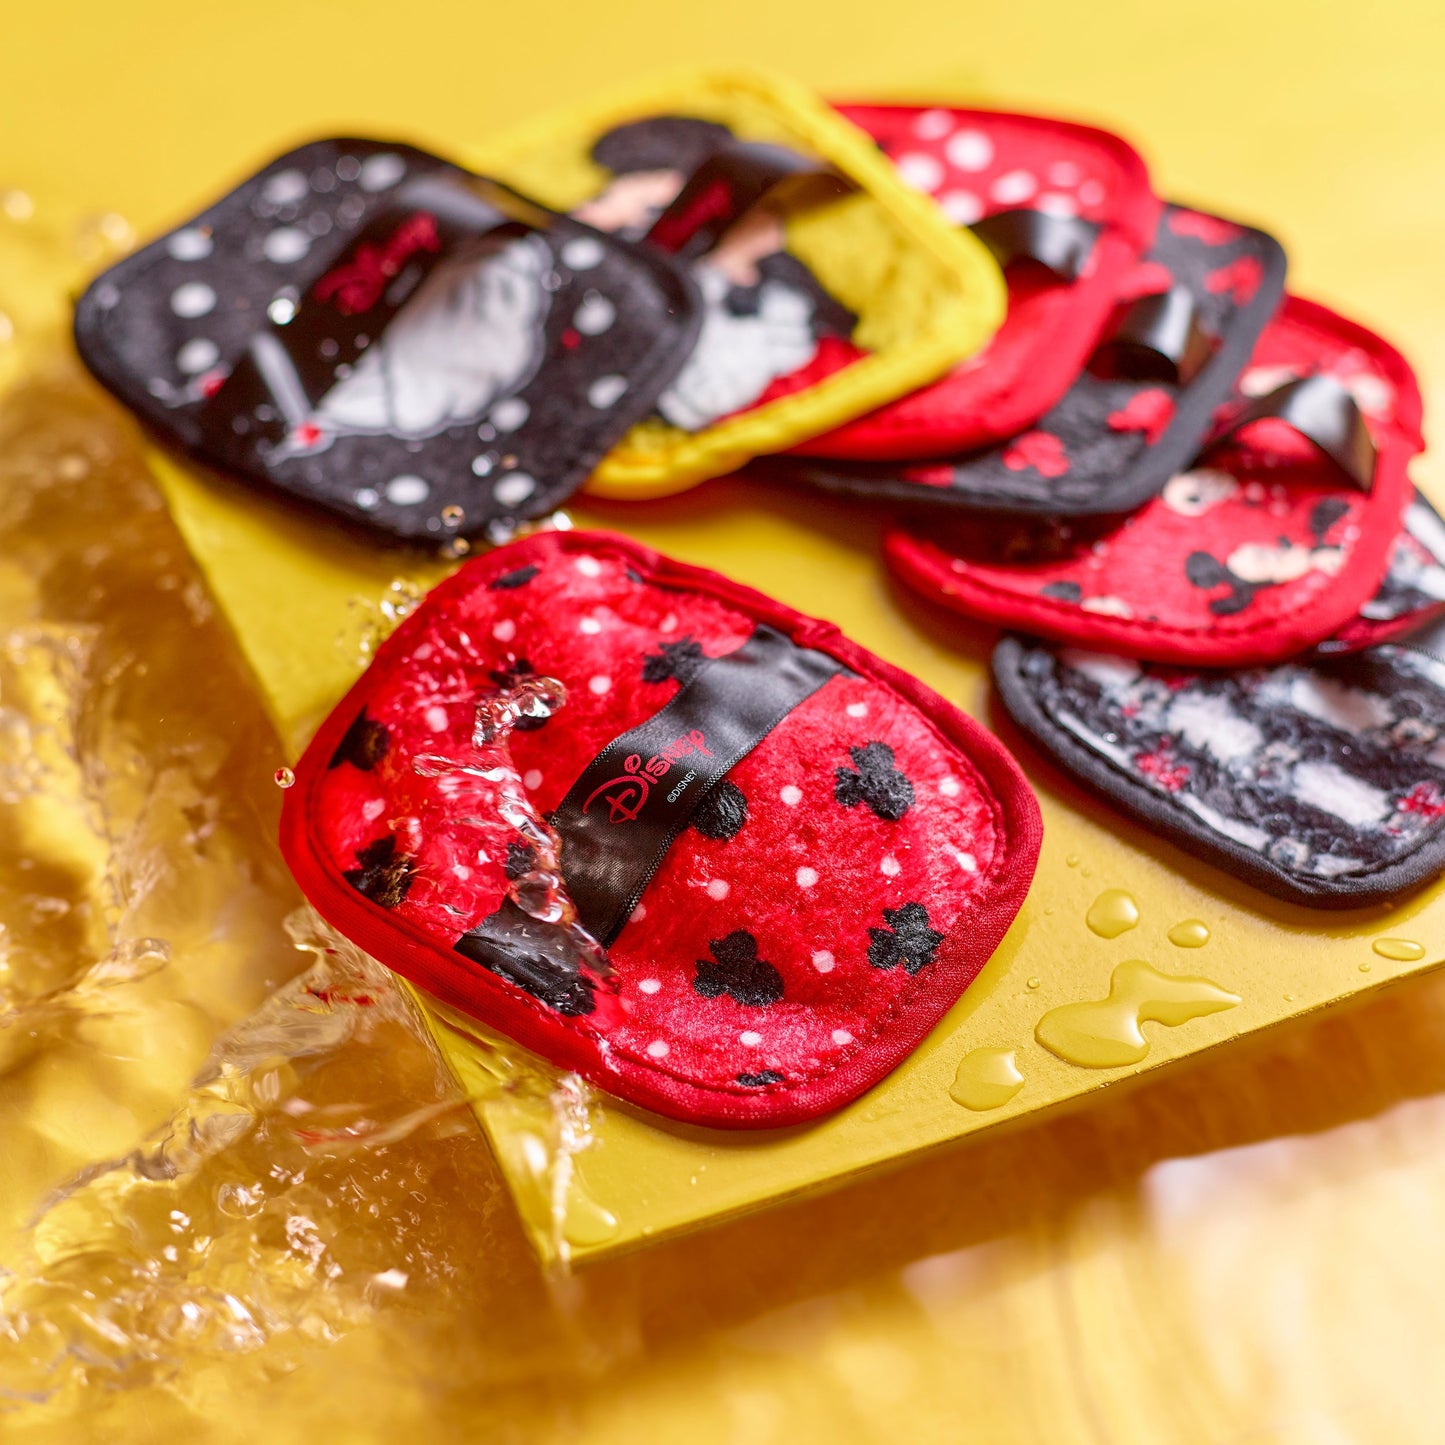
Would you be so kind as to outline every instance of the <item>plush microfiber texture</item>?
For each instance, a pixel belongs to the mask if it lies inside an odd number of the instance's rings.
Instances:
[[[345,934],[426,989],[621,1097],[672,1117],[718,1126],[768,1126],[814,1118],[852,1099],[892,1069],[941,1018],[998,945],[1030,884],[1040,840],[1038,805],[1010,757],[991,735],[927,689],[821,623],[723,579],[610,535],[540,533],[464,566],[403,623],[306,751],[282,813],[282,850],[308,898]],[[694,772],[706,773],[730,723],[727,706],[675,726],[661,725],[748,651],[763,645],[813,669],[813,689],[776,713],[753,747],[704,790],[609,943],[613,983],[599,986],[577,972],[477,944],[519,922],[506,888],[532,866],[530,843],[499,815],[504,785],[434,761],[466,762],[476,704],[521,677],[546,674],[566,685],[567,704],[548,718],[528,718],[509,741],[518,781],[563,837],[561,869],[583,907],[563,816],[581,810],[603,837],[603,861],[629,866],[647,829],[636,798],[686,797]],[[609,744],[645,724],[677,738],[649,760]]]
[[[687,271],[670,257],[507,197],[444,160],[404,145],[343,139],[317,141],[283,155],[192,219],[102,274],[76,304],[75,331],[81,355],[98,378],[167,440],[205,461],[392,536],[426,541],[541,515],[568,498],[611,445],[651,409],[691,352],[700,324],[701,306]]]
[[[1169,478],[1192,457],[1278,303],[1283,287],[1286,260],[1278,245],[1266,234],[1172,204],[1164,209],[1149,257],[1119,282],[1116,295],[1121,320],[1129,304],[1175,291],[1187,298],[1200,329],[1214,339],[1207,360],[1179,375],[1144,364],[1120,365],[1116,348],[1100,348],[1090,368],[1080,372],[1060,401],[1031,428],[983,450],[910,465],[768,458],[767,476],[854,495],[892,499],[929,509],[953,509],[1009,515],[1097,516],[1132,511],[1157,494]]]
[[[1062,398],[1098,342],[1125,280],[1153,239],[1160,211],[1142,159],[1126,142],[1106,132],[1053,119],[979,110],[843,104],[839,112],[871,135],[908,183],[937,199],[951,220],[963,227],[1002,213],[1030,210],[1047,217],[1085,220],[1098,230],[1078,275],[1057,274],[1024,257],[1007,263],[1008,309],[1005,321],[985,349],[934,383],[793,449],[808,456],[890,460],[929,457],[976,449],[1023,431]]]
[[[1044,646],[1006,637],[994,652],[994,674],[1008,713],[1061,766],[1143,825],[1272,895],[1313,906],[1354,907],[1387,900],[1438,875],[1445,867],[1445,653],[1440,642],[1388,644],[1335,660],[1301,659],[1271,668],[1212,673],[1168,668],[1108,655]]]
[[[1313,303],[1291,298],[1261,339],[1240,386],[1245,396],[1259,396],[1302,376],[1330,376],[1355,400],[1376,449],[1371,489],[1361,492],[1302,437],[1278,419],[1260,420],[1170,480],[1160,497],[1120,523],[1085,528],[1076,521],[956,522],[940,542],[937,529],[897,529],[885,538],[886,557],[897,575],[946,606],[984,621],[1082,645],[1163,661],[1229,666],[1277,661],[1318,644],[1353,619],[1381,582],[1411,494],[1406,465],[1420,449],[1420,397],[1413,374],[1398,353],[1372,333]]]
[[[1372,597],[1362,604],[1357,616],[1349,620],[1334,636],[1319,645],[1318,652],[1323,655],[1361,650],[1412,632],[1445,612],[1445,522],[1425,498],[1416,492],[1405,514],[1402,531],[1395,541],[1385,575]]]
[[[628,498],[665,494],[735,469],[753,456],[784,450],[927,384],[986,344],[1006,314],[1006,290],[1000,269],[985,246],[900,178],[869,137],[803,88],[760,75],[689,71],[559,113],[489,142],[476,153],[479,164],[547,204],[626,234],[644,234],[702,162],[730,141],[776,145],[816,160],[849,183],[848,195],[807,206],[757,205],[693,265],[707,310],[696,352],[649,422],[640,426],[602,462],[587,489],[600,495]]]

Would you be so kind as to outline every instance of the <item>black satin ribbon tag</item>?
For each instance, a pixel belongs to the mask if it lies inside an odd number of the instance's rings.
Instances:
[[[261,440],[276,444],[306,425],[316,405],[362,356],[438,264],[468,247],[499,245],[530,230],[547,230],[553,214],[502,186],[458,173],[426,175],[399,186],[392,202],[355,236],[301,297],[281,296],[272,301],[267,322],[254,332],[243,356],[200,413],[203,432],[230,444],[233,419],[254,416],[262,406]]]
[[[559,1013],[570,1016],[590,1014],[595,1008],[593,975],[573,936],[565,928],[533,918],[508,897],[499,909],[455,942],[456,951],[480,964],[529,993]]]
[[[764,143],[738,141],[721,148],[699,166],[670,205],[658,217],[645,238],[648,243],[685,259],[694,259],[709,252],[732,223],[768,195],[784,205],[835,197],[851,189],[851,182],[820,161],[784,147]]]
[[[1096,351],[1090,367],[1095,373],[1148,381],[1165,381],[1178,386],[1187,386],[1212,356],[1219,340],[1200,323],[1194,294],[1186,287],[1176,286],[1166,291],[1136,299],[1125,307],[1107,338]]]
[[[969,229],[989,249],[1001,267],[1020,259],[1030,260],[1044,267],[1062,281],[1077,280],[1093,251],[1101,228],[1098,224],[1075,217],[1062,217],[1031,209],[1022,208],[997,213],[974,223]]]
[[[1210,450],[1255,421],[1274,418],[1284,422],[1318,449],[1356,489],[1369,494],[1373,486],[1376,451],[1360,409],[1346,388],[1332,377],[1315,375],[1295,379],[1252,401],[1230,416],[1222,428],[1210,438],[1205,450]]]
[[[787,715],[845,667],[824,653],[798,646],[777,631],[761,624],[741,648],[706,663],[660,712],[611,742],[579,777],[549,820],[562,840],[563,878],[585,928],[604,945],[614,940],[671,845],[711,789]]]

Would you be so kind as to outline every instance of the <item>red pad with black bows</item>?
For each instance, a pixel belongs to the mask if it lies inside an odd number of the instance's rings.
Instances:
[[[1143,506],[1193,456],[1282,297],[1286,257],[1270,236],[1217,217],[1170,204],[1164,208],[1148,257],[1115,284],[1113,309],[1102,337],[1083,353],[1070,356],[1069,389],[1033,426],[993,445],[912,463],[771,457],[759,470],[776,479],[864,497],[891,499],[921,508],[1005,515],[1113,516]],[[1055,339],[1048,333],[1036,338],[1049,351]]]
[[[693,1123],[737,1127],[795,1124],[846,1104],[894,1068],[948,1010],[994,950],[1019,908],[1034,871],[1042,831],[1036,801],[1013,761],[995,738],[928,689],[819,622],[705,570],[683,565],[615,535],[555,532],[536,535],[465,565],[401,625],[307,749],[283,808],[282,850],[308,898],[345,935],[437,996],[632,1103]],[[516,786],[561,839],[561,871],[582,923],[607,948],[613,975],[600,982],[563,932],[518,907],[538,853],[505,794]],[[470,744],[477,705],[534,674],[560,680],[568,700],[550,716],[525,718],[510,740],[513,773],[489,775]]]
[[[1261,338],[1223,423],[1241,423],[1134,515],[1096,527],[1065,520],[954,523],[943,537],[937,527],[893,530],[885,539],[885,556],[896,575],[945,606],[984,622],[1132,656],[1213,667],[1273,662],[1317,645],[1350,621],[1380,584],[1412,493],[1406,465],[1421,448],[1419,389],[1405,360],[1378,336],[1314,303],[1291,297]],[[1316,432],[1310,441],[1287,418]]]
[[[1027,428],[1062,396],[1098,342],[1124,281],[1152,240],[1160,209],[1141,157],[1122,139],[1101,130],[1047,118],[980,110],[844,104],[839,112],[873,137],[909,183],[935,197],[958,225],[973,226],[1006,267],[1009,312],[988,347],[938,381],[793,450],[807,456],[861,459],[899,459],[934,456],[983,446]]]

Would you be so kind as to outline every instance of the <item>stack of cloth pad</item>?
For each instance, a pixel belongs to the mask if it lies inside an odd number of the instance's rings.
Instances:
[[[1419,390],[1406,361],[1372,331],[1286,291],[1282,249],[1257,228],[1156,197],[1140,155],[1113,134],[1052,119],[952,107],[829,105],[787,81],[706,73],[652,83],[496,137],[458,162],[403,144],[339,137],[294,149],[96,280],[76,305],[76,340],[89,367],[171,447],[385,543],[497,550],[462,567],[390,641],[299,763],[282,842],[307,895],[351,937],[440,996],[644,1107],[707,1124],[787,1124],[836,1108],[894,1067],[958,997],[1015,916],[1038,859],[1038,805],[1009,753],[951,705],[819,622],[712,575],[601,534],[523,532],[578,491],[642,502],[742,468],[763,482],[857,498],[882,513],[886,566],[907,587],[968,624],[1005,629],[993,670],[1006,711],[1060,766],[1123,813],[1278,897],[1312,905],[1362,906],[1419,885],[1445,868],[1445,525],[1406,477],[1421,443]]]
[[[993,674],[1007,714],[1064,770],[1138,823],[1277,897],[1307,905],[1351,907],[1382,901],[1438,875],[1445,857],[1445,523],[1408,481],[1408,462],[1422,449],[1420,389],[1405,359],[1379,336],[1317,303],[1285,293],[1285,257],[1274,239],[1232,219],[1153,199],[1143,167],[1120,140],[1058,123],[968,111],[861,107],[848,110],[913,181],[965,213],[1017,201],[1031,207],[1036,237],[1085,220],[1097,230],[1073,276],[1039,265],[1040,247],[1007,267],[1009,316],[987,349],[934,386],[765,465],[764,475],[895,504],[882,543],[888,569],[909,589],[963,619],[1013,631],[994,651]],[[1067,376],[1035,363],[1028,349],[1068,356]],[[1109,266],[1110,240],[1128,257]]]

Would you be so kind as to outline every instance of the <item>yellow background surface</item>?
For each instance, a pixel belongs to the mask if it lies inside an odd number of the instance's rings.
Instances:
[[[460,1432],[487,1416],[494,1437],[687,1440],[1276,1441],[1438,1440],[1445,1158],[1445,990],[1420,978],[1343,1016],[1303,1021],[1062,1119],[1015,1131],[832,1196],[703,1233],[588,1274],[594,1298],[610,1293],[642,1346],[596,1374],[539,1370],[502,1415],[488,1408],[511,1379],[415,1377],[347,1341],[310,1373],[280,1391],[298,1431],[308,1419],[346,1439],[386,1438],[379,1420]],[[664,63],[769,63],[840,97],[972,95],[997,105],[1046,108],[1120,128],[1142,146],[1165,193],[1267,225],[1291,251],[1292,285],[1382,329],[1421,369],[1428,427],[1445,399],[1445,292],[1437,282],[1445,217],[1445,113],[1438,73],[1445,19],[1436,5],[921,5],[808,4],[487,6],[7,7],[0,21],[0,180],[122,212],[143,234],[171,221],[269,152],[317,131],[391,132],[447,149],[554,102]],[[960,665],[925,620],[903,613],[866,559],[867,538],[833,530],[839,563],[830,598],[773,589],[929,672]],[[775,542],[807,527],[807,513],[716,489],[634,528],[653,542],[703,560],[698,525],[748,507]],[[496,1281],[457,1335],[504,1320],[526,1270],[499,1244]],[[217,1389],[202,1418],[264,1413],[268,1436],[286,1434],[280,1414]],[[1416,472],[1439,499],[1445,472],[1431,455]],[[1112,863],[1102,818],[1095,877]],[[1248,997],[1248,958],[1227,981]]]

